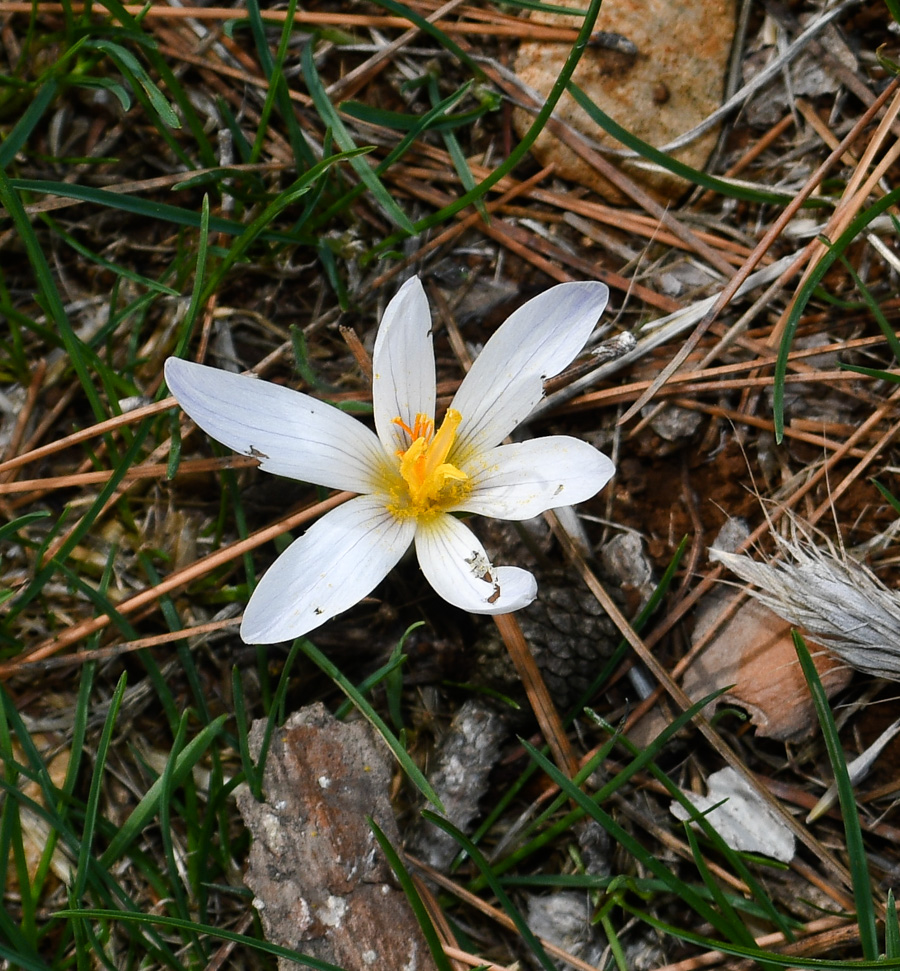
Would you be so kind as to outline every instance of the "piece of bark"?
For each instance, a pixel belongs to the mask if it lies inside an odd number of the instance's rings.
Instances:
[[[237,793],[238,807],[253,838],[246,877],[269,940],[351,971],[370,971],[374,968],[402,968],[406,971],[434,971],[435,967],[420,928],[404,895],[396,886],[366,818],[372,817],[393,845],[399,845],[399,835],[389,799],[390,769],[386,753],[364,722],[345,723],[337,721],[318,703],[295,713],[273,737],[264,772],[264,802],[256,802],[246,786]],[[258,759],[266,721],[258,720],[250,732],[250,752]],[[295,962],[279,959],[280,970],[295,969]]]

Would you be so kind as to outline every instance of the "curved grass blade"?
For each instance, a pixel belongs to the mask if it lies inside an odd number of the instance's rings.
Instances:
[[[603,130],[640,156],[681,177],[693,184],[725,196],[758,203],[766,203],[784,206],[792,201],[793,196],[789,194],[755,189],[715,177],[694,168],[653,147],[624,128],[605,112],[574,82],[569,82],[568,90],[578,104]],[[806,201],[806,207],[822,206],[823,201]]]
[[[85,41],[85,48],[101,51],[111,58],[127,78],[142,89],[156,115],[168,128],[181,128],[181,121],[169,102],[149,76],[140,61],[128,50],[119,44],[104,38]]]
[[[893,189],[857,216],[846,229],[829,247],[796,295],[782,335],[775,367],[774,377],[773,416],[776,440],[780,445],[784,435],[784,390],[789,353],[799,321],[814,291],[830,268],[862,230],[880,214],[897,204],[900,199],[900,189]]]
[[[838,732],[827,698],[816,668],[804,640],[798,631],[793,630],[792,634],[799,661],[813,698],[835,779],[844,827],[847,855],[852,881],[861,944],[866,960],[876,960],[879,952],[874,905],[867,858],[853,789]]]
[[[24,514],[11,521],[0,526],[0,541],[6,541],[13,536],[21,529],[33,522],[47,518],[52,514],[48,511],[42,510]]]

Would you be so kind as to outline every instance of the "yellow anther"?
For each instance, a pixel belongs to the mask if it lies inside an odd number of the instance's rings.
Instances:
[[[413,515],[419,518],[428,518],[446,508],[459,502],[469,489],[468,475],[446,460],[454,443],[462,416],[454,409],[448,409],[445,418],[435,435],[433,421],[425,415],[417,414],[412,430],[400,417],[393,421],[408,434],[411,440],[409,447],[397,453],[400,460],[400,473],[406,488],[406,495],[397,495],[392,510],[399,515]]]

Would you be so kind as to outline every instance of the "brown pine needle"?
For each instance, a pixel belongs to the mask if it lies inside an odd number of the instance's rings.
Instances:
[[[545,740],[550,748],[557,766],[571,779],[576,775],[579,765],[558,712],[553,702],[543,678],[525,639],[517,618],[514,614],[492,615],[527,694]]]
[[[434,25],[444,33],[508,37],[574,43],[579,33],[574,29],[539,25],[531,21],[513,22],[447,21],[437,20]],[[296,10],[293,19],[294,24],[316,26],[408,29],[411,22],[406,18],[394,16]],[[194,20],[226,22],[236,19],[241,13],[234,8],[208,7],[176,7],[156,4],[145,6],[127,3],[123,8],[133,16],[141,16],[142,20],[159,20],[170,21],[189,18]],[[63,4],[51,3],[31,4],[22,0],[3,0],[0,4],[0,14],[63,14]],[[284,23],[287,18],[287,10],[264,9],[259,11],[260,18],[270,23]],[[79,14],[85,11],[84,3],[74,3],[69,6],[70,13]]]

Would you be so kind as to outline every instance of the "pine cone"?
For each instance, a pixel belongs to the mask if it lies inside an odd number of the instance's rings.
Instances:
[[[570,578],[542,576],[537,600],[518,614],[521,627],[549,689],[561,711],[574,705],[595,680],[603,663],[611,654],[621,637],[592,594],[577,581]]]

